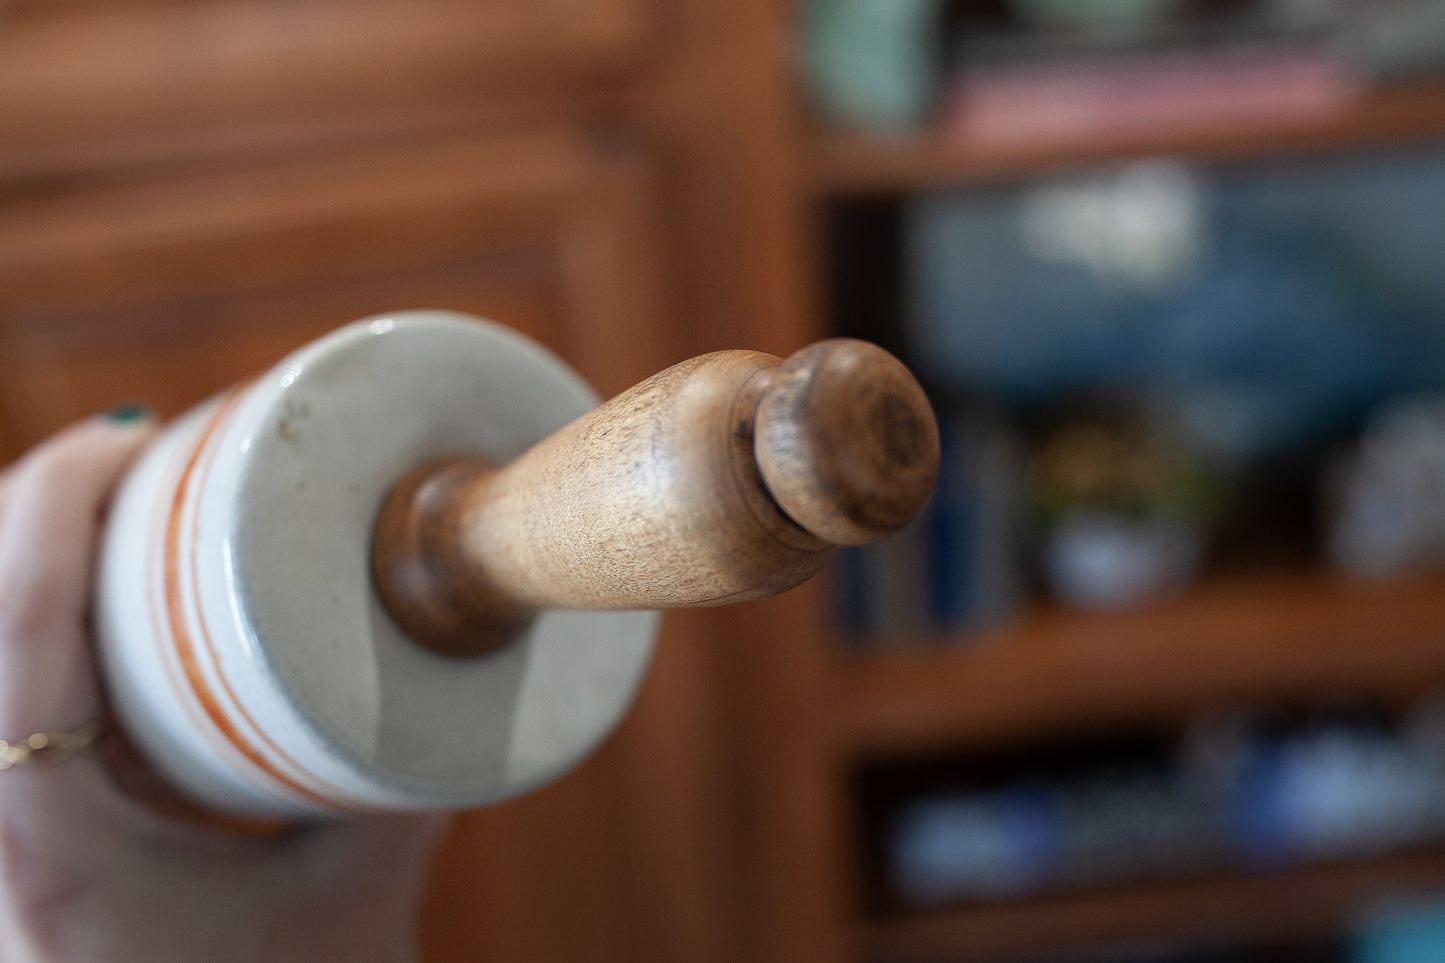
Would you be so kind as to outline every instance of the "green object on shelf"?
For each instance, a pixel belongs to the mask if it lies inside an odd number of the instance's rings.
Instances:
[[[803,62],[814,104],[825,118],[836,123],[882,130],[912,129],[925,123],[930,117],[938,68],[936,56],[939,0],[810,0],[804,5]]]

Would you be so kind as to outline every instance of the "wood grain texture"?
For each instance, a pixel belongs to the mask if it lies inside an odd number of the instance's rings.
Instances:
[[[418,468],[397,485],[380,510],[372,547],[378,589],[398,623],[418,642],[455,656],[489,651],[517,636],[539,608],[648,609],[703,607],[769,597],[798,585],[821,569],[838,543],[874,541],[910,522],[930,497],[938,465],[937,429],[927,399],[902,364],[874,345],[836,338],[800,351],[785,362],[762,352],[717,351],[668,368],[572,423],[498,471],[465,456]],[[767,437],[753,431],[760,412],[771,412]],[[775,481],[789,497],[781,505]]]
[[[1367,582],[1331,572],[1281,572],[1213,576],[1183,596],[1120,612],[1080,612],[1061,607],[1039,608],[998,626],[950,636],[886,640],[888,655],[846,660],[838,665],[837,741],[862,755],[915,753],[1013,743],[1081,729],[1145,723],[1175,727],[1220,706],[1247,704],[1306,704],[1318,693],[1349,692],[1398,705],[1421,697],[1445,680],[1445,634],[1440,630],[1445,581],[1438,573]]]
[[[925,392],[900,361],[877,346],[857,339],[834,338],[814,344],[792,355],[780,367],[758,410],[756,450],[760,472],[771,495],[793,520],[820,538],[842,545],[863,545],[894,533],[914,518],[931,495],[938,475],[940,446],[938,429]]]
[[[490,316],[542,340],[609,396],[679,358],[738,343],[784,354],[815,336],[799,286],[810,276],[792,255],[807,223],[785,203],[793,188],[776,180],[776,125],[765,121],[778,87],[755,83],[759,64],[784,81],[782,34],[757,27],[753,0],[735,7],[708,0],[547,0],[541,4],[306,0],[13,0],[0,20],[0,461],[70,420],[137,396],[169,416],[337,325],[382,309],[426,306]],[[737,608],[678,611],[665,620],[654,663],[632,712],[600,752],[566,779],[526,798],[461,817],[438,865],[423,927],[423,960],[652,962],[827,959],[842,905],[817,862],[818,806],[838,800],[803,763],[824,720],[810,678],[793,665],[802,632],[822,633],[815,603],[796,591],[780,600],[794,617],[737,624]],[[765,768],[799,772],[787,785],[743,785],[757,768],[756,745]]]
[[[423,137],[485,118],[535,117],[544,110],[565,110],[560,100],[582,101],[638,72],[656,42],[650,4],[636,0],[550,0],[522,5],[501,0],[306,0],[242,0],[51,3],[25,1],[0,7],[0,181],[197,160],[225,162],[276,150],[295,151],[404,134]]]
[[[380,310],[421,305],[466,311],[502,320],[572,360],[590,381],[615,393],[682,354],[659,329],[670,315],[657,240],[656,159],[641,139],[600,143],[592,135],[546,128],[502,137],[483,136],[269,164],[178,178],[86,183],[63,194],[38,193],[0,205],[0,459],[9,459],[67,422],[139,396],[166,418],[229,384],[268,368],[288,352],[341,324]]]

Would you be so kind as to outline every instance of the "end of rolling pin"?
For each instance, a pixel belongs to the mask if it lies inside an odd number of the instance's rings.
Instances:
[[[936,421],[925,393],[906,367],[890,353],[866,341],[838,338],[815,343],[785,358],[759,403],[755,427],[755,453],[764,484],[781,509],[800,526],[821,539],[839,545],[864,545],[896,532],[918,515],[932,494],[939,470],[940,444]]]
[[[696,607],[769,596],[796,586],[821,569],[833,547],[876,541],[902,528],[920,512],[931,495],[939,464],[938,429],[925,393],[901,362],[880,348],[860,340],[834,339],[809,346],[783,361],[755,352],[717,352],[669,369],[584,416],[496,471],[473,458],[446,459],[417,469],[397,483],[378,515],[372,549],[377,588],[396,621],[417,643],[447,655],[471,655],[496,650],[518,637],[537,610],[553,607],[606,608]],[[809,536],[801,547],[792,526],[769,509],[764,520],[753,507],[768,500]],[[751,451],[736,422],[743,409],[752,421]]]

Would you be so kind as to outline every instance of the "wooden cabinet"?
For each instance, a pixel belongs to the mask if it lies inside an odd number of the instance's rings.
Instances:
[[[719,5],[701,0],[140,0],[15,1],[0,6],[0,462],[69,422],[123,401],[145,400],[167,417],[272,364],[290,349],[358,316],[411,307],[453,308],[490,317],[535,336],[609,394],[695,352],[738,345],[786,352],[802,343],[802,210],[774,161],[787,157],[783,12],[772,4]],[[736,841],[745,836],[772,842],[763,864],[812,869],[792,857],[792,821],[774,819],[778,795],[751,774],[750,741],[763,735],[776,698],[752,671],[795,647],[753,627],[752,654],[737,662],[730,643],[742,630],[723,612],[671,617],[640,699],[619,733],[576,773],[526,798],[462,817],[441,856],[421,932],[426,960],[763,960],[773,945],[751,910],[758,861]],[[800,931],[791,946],[815,947],[815,933]]]
[[[0,128],[5,133],[0,176],[10,179],[214,158],[241,159],[328,142],[354,148],[363,141],[424,134],[441,126],[480,119],[492,123],[526,123],[548,113],[578,115],[590,100],[618,96],[620,85],[644,72],[661,38],[657,11],[648,0],[550,0],[521,4],[495,0],[357,0],[200,0],[104,0],[57,3],[17,0],[0,11]]]
[[[616,391],[672,360],[663,326],[666,266],[661,245],[652,157],[646,144],[560,129],[503,138],[455,138],[404,149],[377,149],[162,179],[136,178],[18,199],[9,204],[0,245],[0,436],[14,454],[57,426],[139,395],[167,415],[271,364],[285,352],[348,320],[397,307],[444,307],[493,317],[528,333],[577,363],[602,389]]]

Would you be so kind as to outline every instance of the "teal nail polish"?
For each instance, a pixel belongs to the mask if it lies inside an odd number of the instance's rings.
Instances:
[[[147,404],[136,402],[127,402],[109,410],[102,417],[110,421],[123,424],[136,423],[153,418],[153,413]]]

